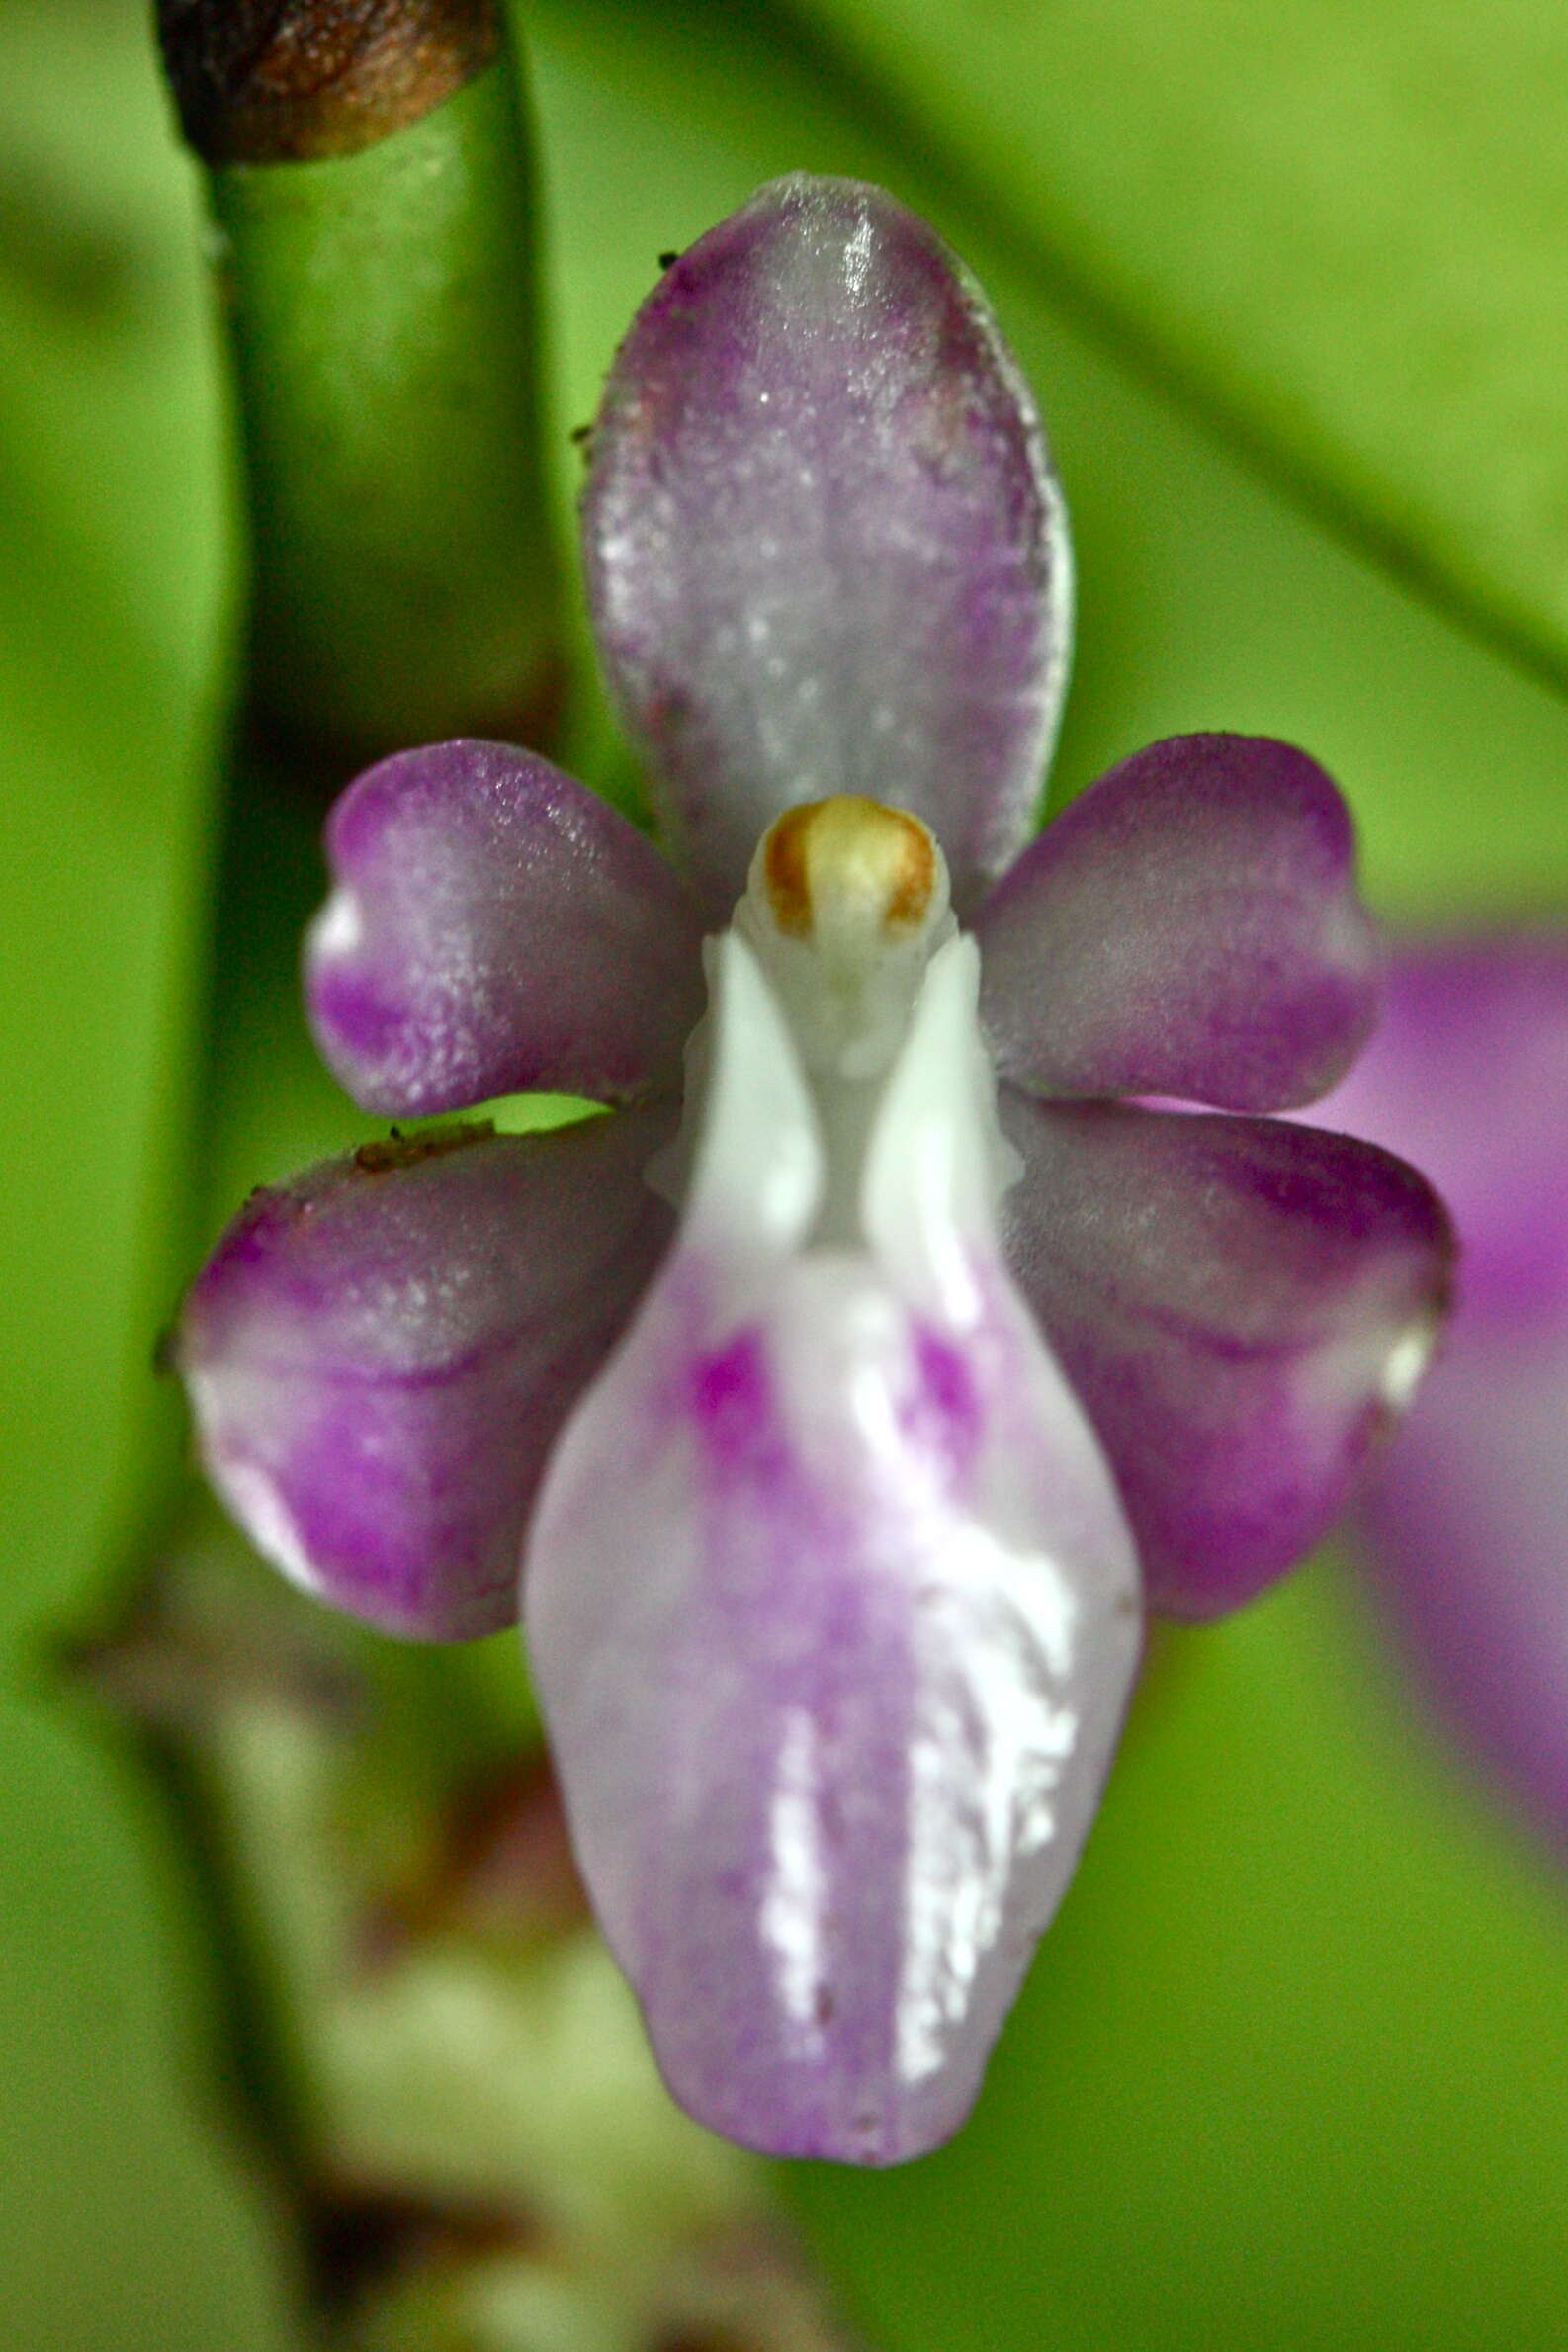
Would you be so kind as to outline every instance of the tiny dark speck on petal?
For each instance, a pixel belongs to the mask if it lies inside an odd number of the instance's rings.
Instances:
[[[359,1147],[354,1154],[354,1167],[361,1175],[378,1176],[405,1169],[493,1137],[495,1130],[492,1121],[452,1121],[408,1137],[395,1127],[385,1141],[373,1141]]]

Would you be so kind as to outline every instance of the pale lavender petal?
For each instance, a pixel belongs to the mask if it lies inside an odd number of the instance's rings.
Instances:
[[[580,1862],[600,1919],[642,2001],[659,2063],[676,2098],[712,2129],[772,2153],[889,2164],[931,2148],[962,2122],[1036,1937],[1059,1902],[1097,1802],[1137,1654],[1140,1619],[1132,1543],[1099,1448],[1001,1268],[955,1242],[922,1132],[930,1098],[917,1074],[869,1187],[868,1225],[908,1239],[912,1285],[867,1248],[805,1250],[821,1182],[803,1087],[766,1029],[765,990],[737,966],[754,1009],[744,1061],[715,1082],[729,1133],[707,1129],[683,1238],[627,1340],[559,1441],[531,1530],[525,1596],[530,1650]],[[776,1125],[752,1116],[760,1064],[775,1073]]]
[[[1455,1328],[1399,1440],[1379,1463],[1355,1504],[1360,1556],[1395,1630],[1451,1731],[1560,1848],[1568,1848],[1568,938],[1559,932],[1408,943],[1390,960],[1383,1022],[1356,1071],[1313,1115],[1407,1152],[1433,1176],[1455,1218],[1461,1249]]]
[[[311,1023],[324,1058],[357,1103],[382,1116],[421,1115],[463,1108],[505,1093],[547,1089],[615,1102],[677,1087],[683,1040],[701,1011],[700,929],[692,903],[667,864],[622,816],[544,759],[504,745],[463,740],[395,755],[361,776],[336,803],[326,832],[334,889],[308,935],[305,976]]]
[[[642,310],[616,359],[594,433],[582,523],[596,636],[618,701],[653,769],[671,835],[714,914],[729,914],[759,835],[786,805],[850,792],[914,811],[929,825],[945,849],[961,911],[1016,851],[1027,831],[1064,692],[1071,620],[1071,566],[1064,512],[1029,392],[977,288],[930,229],[878,188],[800,174],[770,186],[675,261]]]
[[[547,1453],[563,1421],[618,1335],[667,1241],[670,1214],[642,1181],[641,1167],[668,1131],[664,1114],[639,1111],[546,1135],[495,1137],[481,1127],[440,1140],[376,1146],[312,1170],[288,1188],[258,1191],[228,1230],[187,1299],[176,1343],[207,1472],[260,1550],[306,1589],[391,1632],[430,1640],[467,1638],[514,1621],[523,1529]]]
[[[1568,938],[1541,934],[1404,944],[1390,962],[1378,1030],[1354,1072],[1313,1114],[1313,1120],[1383,1144],[1419,1165],[1443,1194],[1461,1237],[1460,1310],[1464,1320],[1553,1324],[1568,1331]]]
[[[1459,1327],[1415,1405],[1409,1424],[1369,1479],[1355,1514],[1375,1591],[1449,1729],[1560,1849],[1568,1849],[1568,1328],[1501,1333],[1460,1316]]]
[[[987,901],[974,923],[984,960],[983,1017],[1002,1072],[1029,1090],[1065,1096],[1159,1095],[1254,1112],[1311,1101],[1336,1082],[1367,1038],[1375,1015],[1376,951],[1372,929],[1355,892],[1351,820],[1333,782],[1304,752],[1270,739],[1199,734],[1158,742],[1118,766],[1056,818]]]
[[[1002,1127],[1025,1159],[1025,1176],[1008,1198],[1010,1265],[1109,1453],[1139,1545],[1150,1606],[1176,1618],[1211,1618],[1241,1605],[1295,1562],[1338,1517],[1374,1443],[1409,1398],[1429,1354],[1446,1295],[1452,1243],[1439,1202],[1413,1169],[1368,1145],[1281,1121],[1162,1113],[1113,1104],[1039,1104],[1003,1089]]]

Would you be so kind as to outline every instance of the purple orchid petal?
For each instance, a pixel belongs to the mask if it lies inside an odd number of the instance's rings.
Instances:
[[[1007,1199],[1010,1264],[1110,1456],[1139,1546],[1150,1606],[1176,1618],[1208,1619],[1240,1606],[1301,1557],[1337,1518],[1375,1438],[1408,1397],[1428,1355],[1446,1293],[1451,1243],[1441,1206],[1416,1172],[1373,1147],[1286,1122],[1164,1113],[1111,1104],[1038,1104],[1003,1089],[1002,1127],[1026,1161],[1023,1178]]]
[[[1432,1177],[1452,1212],[1462,1243],[1460,1309],[1466,1325],[1478,1319],[1568,1328],[1568,937],[1529,936],[1437,942],[1402,947],[1389,970],[1377,1033],[1350,1078],[1313,1112],[1313,1121],[1371,1139],[1409,1158]]]
[[[1355,894],[1351,820],[1334,784],[1306,754],[1272,739],[1200,734],[1159,742],[1119,765],[1053,821],[987,901],[974,925],[984,958],[983,1016],[1002,1073],[1031,1091],[1068,1096],[1159,1095],[1249,1112],[1312,1101],[1343,1074],[1370,1031],[1375,1012],[1375,937]]]
[[[959,2126],[1038,1934],[1059,1901],[1097,1802],[1138,1650],[1137,1565],[1103,1456],[999,1263],[969,1229],[991,1179],[977,1125],[949,1113],[976,1100],[962,1026],[974,1037],[973,948],[953,941],[891,1088],[867,1160],[862,1246],[805,1248],[828,1178],[806,1087],[760,971],[733,936],[721,944],[716,1074],[681,1240],[631,1333],[560,1440],[535,1519],[525,1591],[530,1648],[577,1849],[600,1920],[638,1991],[667,2083],[699,2121],[767,2152],[885,2164],[923,2152]]]
[[[665,862],[623,817],[540,757],[502,745],[460,740],[393,756],[362,775],[335,804],[326,832],[335,888],[308,935],[305,979],[312,1025],[323,1057],[357,1103],[381,1116],[422,1115],[464,1108],[504,1093],[546,1089],[616,1102],[678,1085],[682,1042],[701,1011],[700,931],[692,902]]]
[[[1559,1848],[1568,1850],[1568,936],[1435,941],[1403,947],[1390,963],[1382,1023],[1356,1071],[1313,1115],[1411,1154],[1433,1175],[1453,1212],[1460,1240],[1459,1304],[1453,1331],[1398,1441],[1377,1465],[1355,1505],[1359,1556],[1394,1630],[1451,1731]]]
[[[715,915],[729,915],[758,836],[785,806],[843,792],[915,811],[943,843],[961,911],[1025,837],[1065,690],[1072,576],[1065,516],[1031,397],[978,289],[931,230],[880,189],[799,175],[773,184],[679,258],[642,309],[616,359],[594,433],[582,522],[597,642],[623,712],[654,771],[672,835]]]
[[[616,1338],[667,1240],[670,1215],[641,1181],[641,1166],[669,1129],[663,1114],[640,1111],[542,1136],[497,1137],[482,1128],[440,1139],[374,1147],[311,1171],[287,1189],[258,1191],[228,1230],[188,1297],[176,1345],[209,1475],[260,1550],[306,1589],[391,1632],[431,1640],[470,1638],[514,1621],[523,1527],[547,1453],[563,1421]]]
[[[1450,1731],[1560,1849],[1568,1850],[1568,1330],[1501,1335],[1460,1322],[1396,1443],[1388,1449],[1357,1503],[1355,1517],[1374,1589]]]

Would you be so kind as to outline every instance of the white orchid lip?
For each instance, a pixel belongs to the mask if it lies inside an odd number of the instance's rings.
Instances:
[[[523,1589],[532,1659],[582,1866],[601,1920],[641,1998],[670,2088],[708,2123],[772,2151],[890,2162],[936,2143],[962,2119],[1032,1946],[1064,1893],[1097,1803],[1137,1658],[1140,1624],[1135,1550],[1105,1458],[1003,1263],[997,1207],[1013,1174],[979,1023],[979,950],[953,924],[940,850],[918,822],[870,802],[838,800],[770,829],[732,927],[706,945],[711,1007],[688,1052],[688,1106],[675,1244],[619,1350],[561,1437],[538,1501]]]

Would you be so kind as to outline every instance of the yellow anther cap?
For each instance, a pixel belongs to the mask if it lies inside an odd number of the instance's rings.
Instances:
[[[938,872],[936,844],[927,828],[915,817],[865,797],[844,795],[801,805],[784,813],[765,837],[760,875],[775,923],[784,935],[808,940],[822,927],[905,931],[917,929],[929,912]]]

